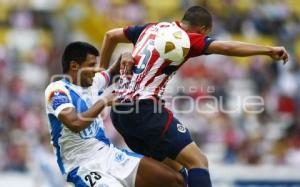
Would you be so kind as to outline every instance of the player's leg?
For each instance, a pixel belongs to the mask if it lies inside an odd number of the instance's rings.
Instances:
[[[151,157],[159,161],[163,161],[166,157],[170,157],[171,159],[175,160],[181,151],[188,145],[192,142],[189,132],[177,119],[173,117],[172,113],[168,110],[164,108],[161,113],[153,113],[153,109],[154,105],[150,103],[151,104],[140,103],[139,113],[133,112],[130,114],[123,115],[119,113],[112,111],[112,117],[114,125],[124,126],[124,128],[117,128],[125,131],[118,131],[121,133],[125,140],[130,136],[138,137],[144,143],[136,142],[127,142],[128,146],[132,149],[141,151],[140,153]],[[206,175],[205,170],[207,173],[207,167],[205,168],[200,167],[200,169],[194,169],[187,172],[192,176],[188,177],[189,187],[193,187],[197,186],[202,183],[203,183],[203,187],[210,186],[204,184],[206,183],[210,184],[210,177]],[[201,165],[205,165],[205,163],[201,164],[202,162],[200,157],[196,163],[192,163],[193,168],[197,168]],[[204,175],[204,182],[198,183],[196,183],[200,181],[194,179],[196,177],[203,178],[202,175]],[[180,159],[180,163],[186,167],[186,162]],[[199,170],[203,170],[204,174],[200,173]],[[120,106],[119,109],[126,107]],[[195,153],[189,153],[192,155]],[[197,152],[194,154],[197,155]]]
[[[170,158],[175,160],[184,166],[188,171],[188,183],[189,187],[195,187],[200,185],[204,187],[211,187],[211,183],[210,176],[208,170],[208,161],[206,157],[192,140],[190,136],[189,131],[175,118],[173,118],[168,130],[162,139],[160,144],[168,148],[166,151],[166,155]]]
[[[136,177],[136,187],[154,187],[152,186],[159,187],[184,187],[185,185],[184,180],[180,173],[157,161],[147,157],[145,157],[141,159],[138,169]]]
[[[165,159],[161,162],[165,164],[176,171],[180,171],[183,167],[180,163],[176,161],[169,158],[167,158]]]
[[[163,161],[168,157],[176,161],[185,167],[188,171],[188,175],[187,179],[189,187],[197,187],[200,185],[203,187],[211,187],[211,183],[210,176],[208,170],[208,162],[206,157],[200,150],[192,140],[189,132],[187,128],[174,117],[171,112],[166,109],[162,114],[153,114],[153,119],[143,120],[153,124],[154,124],[156,119],[160,118],[161,119],[168,115],[167,123],[162,123],[158,122],[155,124],[162,124],[162,128],[164,129],[163,134],[157,137],[153,137],[151,140],[157,139],[159,140],[157,144],[153,144],[151,149],[146,154],[159,161]],[[172,167],[178,170],[179,166],[176,164],[169,162]],[[149,141],[148,147],[151,147],[151,141]]]
[[[122,150],[118,149],[111,145],[109,150],[105,150],[101,153],[107,158],[106,163],[98,163],[104,172],[105,171],[116,179],[121,182],[124,187],[184,187],[185,183],[183,177],[177,172],[173,170],[167,166],[159,162],[144,156],[126,150]]]
[[[99,187],[103,186],[114,187],[124,187],[124,185],[114,177],[105,172],[102,171],[101,167],[98,167],[99,165],[95,159],[95,162],[92,161],[89,163],[84,164],[74,169],[68,173],[67,178],[67,182],[71,184],[76,187]]]
[[[189,187],[192,187],[197,186],[200,184],[204,187],[210,187],[212,186],[208,169],[208,162],[207,158],[200,150],[194,142],[185,147],[178,155],[176,158],[176,162],[177,161],[183,165],[188,169],[188,181]]]
[[[187,170],[183,165],[176,161],[169,158],[167,158],[162,161],[165,165],[166,165],[173,169],[173,170],[178,171],[182,175],[184,179],[186,184],[188,183],[188,172]]]
[[[188,169],[197,168],[208,168],[208,162],[207,158],[204,154],[198,147],[194,142],[192,142],[183,149],[179,154],[176,159],[179,163],[181,163],[187,167]]]

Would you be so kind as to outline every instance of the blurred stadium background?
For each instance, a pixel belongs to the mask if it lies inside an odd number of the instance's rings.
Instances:
[[[100,47],[105,31],[111,28],[147,22],[180,20],[184,10],[191,5],[197,4],[205,6],[214,14],[213,37],[221,39],[235,39],[269,45],[284,45],[290,53],[290,62],[285,66],[263,57],[235,58],[212,55],[191,59],[177,74],[167,90],[166,95],[177,95],[197,97],[212,95],[224,100],[226,109],[238,109],[236,113],[225,113],[219,112],[205,114],[195,111],[184,114],[176,114],[179,119],[189,127],[195,140],[208,156],[210,161],[211,173],[215,186],[220,187],[243,186],[300,186],[300,36],[300,0],[294,0],[99,0],[0,0],[0,186],[17,187],[67,187],[58,171],[49,138],[47,121],[44,110],[44,89],[49,82],[50,76],[61,72],[60,59],[63,48],[69,41],[84,40]],[[250,95],[262,96],[265,103],[265,111],[259,114],[251,114],[243,111],[237,101],[237,97],[244,97]],[[124,146],[121,138],[114,130],[106,112],[103,114],[108,135],[117,145]],[[131,46],[119,46],[116,55],[121,51],[129,51]],[[188,103],[182,101],[175,103],[178,108],[185,108]],[[204,109],[208,106],[205,99],[199,102]],[[208,87],[215,87],[213,94],[208,92]],[[182,86],[180,90],[176,89],[179,81]]]

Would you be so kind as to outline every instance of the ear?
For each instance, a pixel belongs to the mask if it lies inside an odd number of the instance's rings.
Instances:
[[[200,26],[201,31],[202,30],[206,30],[206,27],[204,26]]]
[[[76,61],[71,61],[70,64],[70,70],[74,71],[78,71],[80,66],[79,65]]]
[[[205,34],[207,30],[208,29],[204,26],[197,26],[197,29],[198,33]]]

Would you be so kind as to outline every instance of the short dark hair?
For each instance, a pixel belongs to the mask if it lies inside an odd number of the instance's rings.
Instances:
[[[65,73],[69,70],[70,64],[71,61],[75,61],[80,64],[81,64],[85,61],[88,54],[99,56],[99,52],[96,47],[88,43],[79,41],[75,41],[77,42],[73,42],[67,45],[64,51],[62,58],[62,65],[63,73]]]
[[[183,22],[187,22],[189,25],[194,26],[204,26],[207,28],[211,28],[212,26],[212,16],[210,12],[206,9],[204,7],[198,6],[193,6],[189,8],[188,8],[185,13],[182,19]]]

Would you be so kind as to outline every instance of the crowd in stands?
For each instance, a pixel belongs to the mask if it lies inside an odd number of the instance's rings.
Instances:
[[[75,40],[85,40],[99,47],[105,32],[110,28],[147,22],[179,20],[184,10],[191,5],[197,4],[206,6],[214,15],[214,20],[212,38],[229,40],[236,39],[270,45],[284,45],[290,53],[290,61],[285,66],[266,57],[234,58],[215,55],[202,56],[189,60],[176,75],[166,91],[166,95],[169,106],[176,109],[176,115],[190,130],[196,142],[208,155],[210,160],[216,164],[246,164],[253,165],[262,164],[287,165],[300,168],[300,39],[300,12],[298,0],[260,0],[250,1],[226,0],[222,1],[194,0],[161,1],[131,0],[107,0],[69,1],[65,0],[45,1],[33,0],[26,3],[4,1],[0,8],[0,172],[11,171],[28,172],[35,170],[46,175],[58,176],[54,153],[50,145],[47,120],[44,109],[44,90],[52,75],[60,72],[60,55],[67,42]],[[119,145],[124,145],[119,135],[115,132],[106,114],[107,135]],[[244,106],[246,97],[252,97],[264,103],[263,107]],[[198,108],[188,112],[183,112],[192,105],[190,99],[182,99],[172,102],[169,96],[188,96]],[[183,84],[178,88],[178,80]],[[60,182],[51,185],[60,186]],[[291,2],[298,4],[292,7]]]

